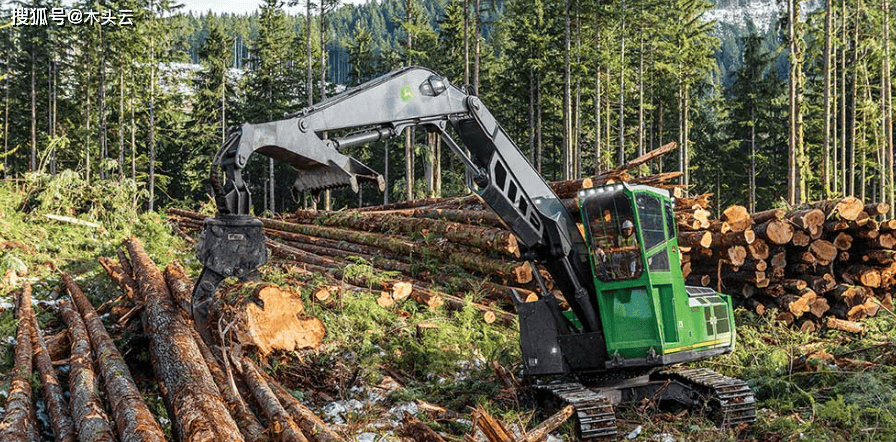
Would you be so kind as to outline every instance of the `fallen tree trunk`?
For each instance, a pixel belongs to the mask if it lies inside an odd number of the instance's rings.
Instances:
[[[480,248],[486,250],[494,250],[515,257],[519,257],[519,247],[516,236],[509,231],[490,227],[483,227],[436,219],[407,217],[388,214],[336,212],[330,215],[316,217],[314,222],[325,226],[346,228],[368,232],[394,233],[398,232],[408,235],[415,234],[424,237],[430,234],[436,234],[439,238],[443,238],[456,243]]]
[[[374,212],[367,211],[364,213],[393,214],[410,217],[440,219],[466,224],[503,228],[505,223],[493,212],[489,210],[469,210],[449,209],[427,208],[415,208],[413,209],[400,209],[388,211]],[[306,211],[308,217],[313,218],[317,218],[319,212],[310,211]]]
[[[48,412],[57,442],[74,442],[76,437],[75,430],[61,386],[57,377],[40,329],[36,316],[32,310],[31,314],[32,328],[32,346],[34,350],[33,364],[38,368],[44,401]]]
[[[291,394],[278,382],[265,373],[261,373],[267,381],[269,387],[277,397],[279,401],[286,410],[301,429],[304,435],[313,442],[336,442],[342,439],[339,435],[332,430],[328,425]]]
[[[233,382],[232,373],[225,373],[207,345],[202,339],[195,327],[190,327],[191,334],[198,347],[221,394],[226,403],[230,413],[240,430],[246,442],[266,442],[271,438],[264,432],[264,428],[249,408],[241,396],[239,390]],[[166,268],[164,274],[166,283],[175,299],[186,299],[191,296],[193,289],[193,283],[185,274],[181,266],[169,264]]]
[[[337,228],[286,223],[281,221],[261,218],[266,228],[300,233],[338,240],[344,240],[382,248],[394,253],[406,255],[416,255],[422,253],[421,244],[400,238],[363,232],[342,230]],[[460,246],[451,247],[448,243],[437,246],[430,244],[428,250],[437,258],[459,266],[471,271],[490,274],[510,279],[517,283],[529,283],[532,279],[530,267],[526,264],[507,262],[478,255]]]
[[[142,395],[138,389],[123,358],[105,329],[95,310],[81,290],[68,274],[62,273],[62,279],[74,303],[85,323],[92,347],[101,370],[108,399],[109,399],[121,442],[165,442],[164,433],[144,402]]]
[[[168,392],[168,401],[174,413],[171,417],[182,442],[200,442],[242,441],[239,430],[223,403],[216,386],[191,332],[193,328],[174,306],[170,293],[159,270],[146,253],[141,243],[133,236],[126,243],[139,287],[138,299],[145,305],[141,316],[144,330],[150,341],[150,355],[156,376]]]
[[[309,442],[300,429],[280,403],[265,381],[259,370],[251,360],[245,357],[241,360],[242,374],[247,385],[267,418],[270,422],[269,429],[279,442]]]
[[[59,309],[62,317],[68,328],[72,343],[71,348],[69,383],[72,417],[77,427],[77,432],[80,442],[115,442],[115,436],[102,402],[98,389],[98,380],[93,368],[89,339],[86,328],[80,316],[65,299],[59,302]]]
[[[118,285],[125,293],[128,298],[133,302],[136,300],[137,284],[129,274],[117,263],[113,260],[105,257],[98,257],[97,260],[113,281],[115,281]]]
[[[6,413],[0,423],[0,440],[7,442],[31,442],[38,441],[37,423],[33,418],[33,409],[32,392],[30,380],[32,375],[32,343],[31,336],[34,332],[31,318],[34,314],[31,305],[31,286],[27,284],[21,289],[17,298],[16,318],[18,322],[15,344],[15,365],[10,383],[6,404]]]

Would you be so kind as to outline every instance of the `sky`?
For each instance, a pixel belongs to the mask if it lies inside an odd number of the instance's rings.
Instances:
[[[232,0],[228,1],[212,0],[179,0],[184,6],[183,11],[192,11],[196,13],[211,11],[217,13],[239,13],[237,14],[251,13],[257,10],[263,0]],[[286,11],[291,14],[305,13],[304,0],[299,0],[300,5],[292,8],[285,7]],[[364,4],[369,0],[343,0],[343,4]]]

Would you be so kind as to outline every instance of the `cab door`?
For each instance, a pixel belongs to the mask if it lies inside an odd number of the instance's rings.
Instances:
[[[637,192],[635,198],[644,246],[645,262],[650,281],[650,285],[654,303],[658,308],[659,323],[664,344],[679,342],[679,324],[675,307],[674,289],[677,273],[672,271],[672,264],[678,262],[674,225],[674,217],[669,199],[660,197],[648,192]]]

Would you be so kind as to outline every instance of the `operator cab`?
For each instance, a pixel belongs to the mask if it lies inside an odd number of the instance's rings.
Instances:
[[[672,198],[668,191],[648,186],[614,184],[580,191],[578,195],[582,217],[582,228],[588,247],[599,312],[609,357],[607,367],[662,365],[700,359],[731,350],[734,344],[733,319],[730,298],[709,289],[686,288],[682,275],[675,226]]]

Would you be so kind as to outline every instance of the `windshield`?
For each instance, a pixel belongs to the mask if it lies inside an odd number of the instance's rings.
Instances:
[[[621,190],[613,192],[601,192],[587,196],[583,201],[582,210],[587,224],[591,249],[591,257],[596,277],[605,282],[633,279],[640,277],[643,269],[641,253],[631,201]]]

